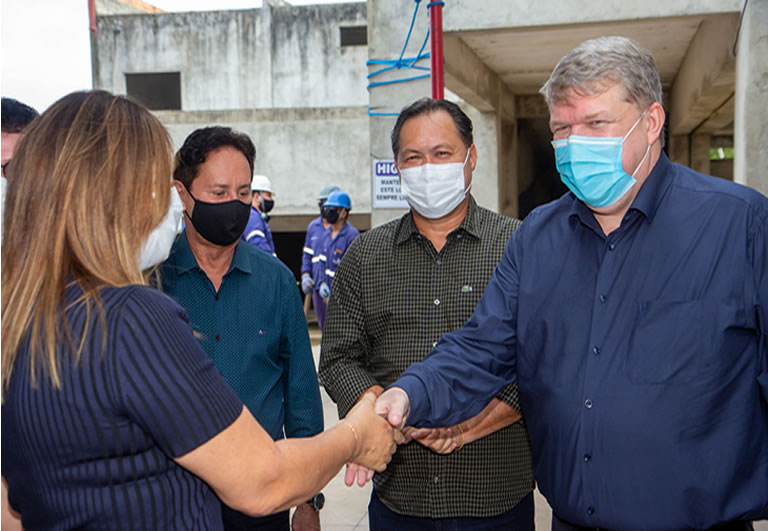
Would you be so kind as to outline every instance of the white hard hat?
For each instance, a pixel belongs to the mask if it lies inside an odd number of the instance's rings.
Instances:
[[[253,176],[251,189],[254,191],[263,191],[273,193],[271,182],[267,176],[263,175],[257,175],[259,174]]]

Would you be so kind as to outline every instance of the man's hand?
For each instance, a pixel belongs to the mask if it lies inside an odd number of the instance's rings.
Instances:
[[[358,486],[362,487],[373,478],[374,471],[355,463],[349,463],[346,464],[345,483],[348,487],[353,485],[356,477]]]
[[[293,515],[291,526],[292,531],[318,531],[321,529],[320,524],[319,512],[307,503],[303,503],[297,507]]]
[[[330,288],[326,282],[322,282],[318,288],[318,292],[324,299],[328,299],[330,296]]]
[[[301,279],[301,289],[304,294],[308,294],[312,293],[314,286],[314,282],[310,275],[304,272]]]
[[[396,387],[392,387],[380,395],[376,402],[376,413],[387,419],[392,426],[402,430],[410,410],[410,404],[408,395],[402,388]]]
[[[432,451],[439,454],[449,454],[463,444],[458,426],[448,428],[415,428],[409,427],[404,430],[405,437],[415,440]]]

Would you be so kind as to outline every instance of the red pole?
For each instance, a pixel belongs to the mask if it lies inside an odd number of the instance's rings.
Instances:
[[[96,14],[95,0],[88,0],[89,19],[90,25],[90,31],[94,33],[98,32],[97,31]]]
[[[444,99],[444,59],[443,46],[442,15],[443,1],[433,1],[429,3],[430,17],[431,73],[432,99]]]

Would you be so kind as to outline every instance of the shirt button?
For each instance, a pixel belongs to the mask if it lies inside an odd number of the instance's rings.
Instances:
[[[436,263],[437,266],[441,266],[442,264],[442,260],[437,260]]]
[[[218,333],[215,337],[215,338],[218,342],[221,338],[221,337]]]
[[[609,243],[608,248],[611,251],[615,250],[615,244],[613,243]]]
[[[434,484],[438,484],[439,482],[439,477],[437,476],[436,475],[433,479]]]
[[[600,348],[598,346],[594,346],[592,350],[593,354],[597,356],[598,355],[600,354]]]
[[[436,299],[435,298],[434,303],[436,306],[440,304],[440,300],[438,299]]]
[[[589,454],[585,454],[584,457],[584,462],[589,462],[591,459],[591,455]]]
[[[592,515],[596,512],[595,511],[594,507],[590,506],[587,509],[587,514],[591,516]]]
[[[216,292],[215,299],[216,300],[218,301],[219,299],[219,294],[217,293]]]
[[[590,399],[586,399],[584,404],[587,409],[591,409],[593,405],[593,403]]]
[[[603,294],[601,294],[599,298],[600,301],[604,303],[607,301],[607,295]]]

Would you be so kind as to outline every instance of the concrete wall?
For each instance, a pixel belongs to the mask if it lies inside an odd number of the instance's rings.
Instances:
[[[256,170],[271,177],[277,196],[275,216],[294,216],[288,225],[306,227],[295,216],[317,216],[316,195],[324,183],[335,182],[352,196],[354,214],[371,213],[371,186],[366,81],[367,46],[340,46],[340,26],[366,26],[366,3],[295,7],[266,5],[263,9],[145,15],[99,16],[99,31],[93,38],[94,87],[125,94],[125,73],[181,72],[182,111],[161,111],[156,113],[170,130],[177,149],[192,130],[209,125],[228,125],[250,135],[257,148]]]
[[[94,86],[120,93],[125,93],[125,73],[181,72],[183,110],[202,110],[367,105],[366,78],[367,47],[363,46],[340,47],[339,26],[358,26],[366,24],[366,3],[302,7],[266,7],[262,9],[145,15],[102,16],[98,18],[99,31],[93,40]]]
[[[316,195],[324,184],[331,182],[339,184],[352,197],[354,213],[366,213],[371,211],[371,181],[368,163],[368,121],[364,107],[333,107],[335,108],[254,110],[244,111],[201,111],[193,112],[161,111],[156,113],[170,131],[175,148],[179,148],[188,134],[195,129],[211,125],[227,125],[250,136],[256,147],[255,171],[270,176],[276,196],[275,216],[314,215],[318,213]]]

